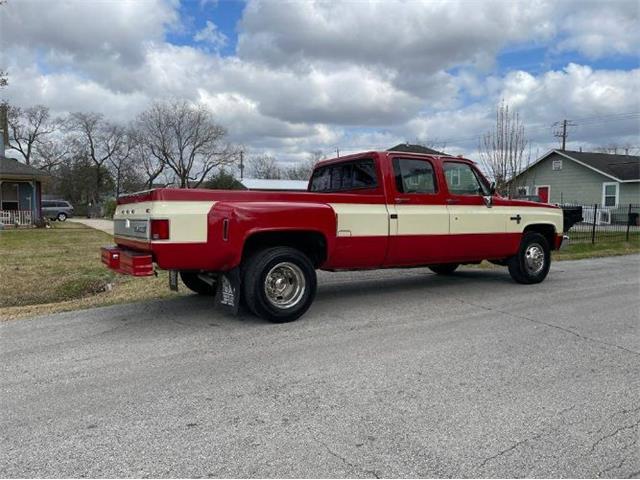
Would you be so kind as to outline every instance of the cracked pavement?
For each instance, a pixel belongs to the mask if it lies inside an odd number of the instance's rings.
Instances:
[[[155,302],[117,306],[0,323],[1,404],[0,415],[0,471],[3,477],[635,477],[640,476],[640,256],[630,256],[555,263],[546,282],[526,287],[512,283],[505,269],[464,268],[453,277],[439,277],[424,269],[321,274],[317,300],[305,317],[291,324],[271,325],[247,315],[232,318],[212,309],[210,299],[194,296]]]

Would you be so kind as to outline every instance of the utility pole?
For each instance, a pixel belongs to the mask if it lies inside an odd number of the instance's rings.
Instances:
[[[554,136],[562,139],[562,145],[561,150],[564,151],[566,146],[566,140],[568,136],[568,127],[576,126],[576,124],[569,120],[566,119],[561,122],[556,122],[551,126],[556,127],[556,131],[554,132]]]
[[[340,154],[339,147],[336,147],[336,150],[337,158],[341,157],[340,156]]]
[[[243,155],[244,153],[242,149],[240,152],[240,180],[244,179],[243,178],[244,164],[243,159]]]

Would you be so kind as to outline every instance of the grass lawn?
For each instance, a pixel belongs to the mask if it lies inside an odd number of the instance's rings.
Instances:
[[[53,222],[53,229],[21,229],[0,231],[0,319],[5,319],[141,300],[162,298],[178,294],[168,290],[168,272],[160,272],[159,276],[138,278],[111,273],[100,261],[100,247],[114,243],[110,235],[73,222]]]
[[[159,277],[146,277],[138,278],[115,274],[102,265],[100,257],[100,247],[113,243],[112,236],[73,222],[53,222],[52,229],[24,229],[0,231],[0,320],[136,301],[170,297],[187,293],[186,287],[178,293],[168,290],[168,272],[159,271]],[[633,236],[629,243],[622,239],[599,241],[594,246],[590,243],[572,243],[564,250],[552,253],[554,260],[569,260],[593,257],[640,253],[640,238]],[[479,268],[502,268],[483,262]]]
[[[564,249],[553,253],[553,260],[573,260],[597,257],[624,255],[636,253],[640,253],[640,238],[636,237],[631,237],[629,242],[625,241],[623,236],[618,239],[611,239],[603,240],[597,239],[595,245],[589,242],[575,243],[571,243]]]

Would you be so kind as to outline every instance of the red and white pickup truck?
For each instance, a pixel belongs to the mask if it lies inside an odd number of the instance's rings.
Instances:
[[[114,220],[116,246],[102,248],[102,260],[111,269],[130,275],[152,275],[155,268],[170,270],[170,283],[176,289],[178,272],[185,286],[198,293],[217,296],[220,303],[236,311],[241,300],[253,313],[270,321],[283,322],[297,319],[310,307],[316,292],[316,269],[332,271],[427,266],[437,274],[452,274],[460,264],[477,263],[485,259],[507,267],[515,282],[527,284],[542,282],[550,269],[550,250],[559,249],[563,241],[563,210],[555,206],[500,197],[472,161],[463,158],[394,152],[367,152],[320,162],[315,168],[306,192],[283,192],[159,189],[129,195],[119,198]]]

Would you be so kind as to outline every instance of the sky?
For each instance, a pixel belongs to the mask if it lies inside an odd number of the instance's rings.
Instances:
[[[230,141],[244,146],[248,154],[269,154],[286,163],[304,160],[313,151],[321,151],[327,156],[388,148],[401,142],[432,144],[451,153],[476,159],[480,136],[493,127],[496,107],[503,99],[524,121],[532,159],[559,145],[552,124],[571,119],[567,149],[589,149],[612,145],[640,148],[640,1],[516,0],[335,1],[137,0],[9,0],[0,9],[0,69],[9,71],[9,86],[0,94],[12,104],[23,106],[46,104],[57,115],[78,111],[96,111],[117,122],[128,122],[155,100],[178,98],[207,105],[216,121],[227,128]]]

